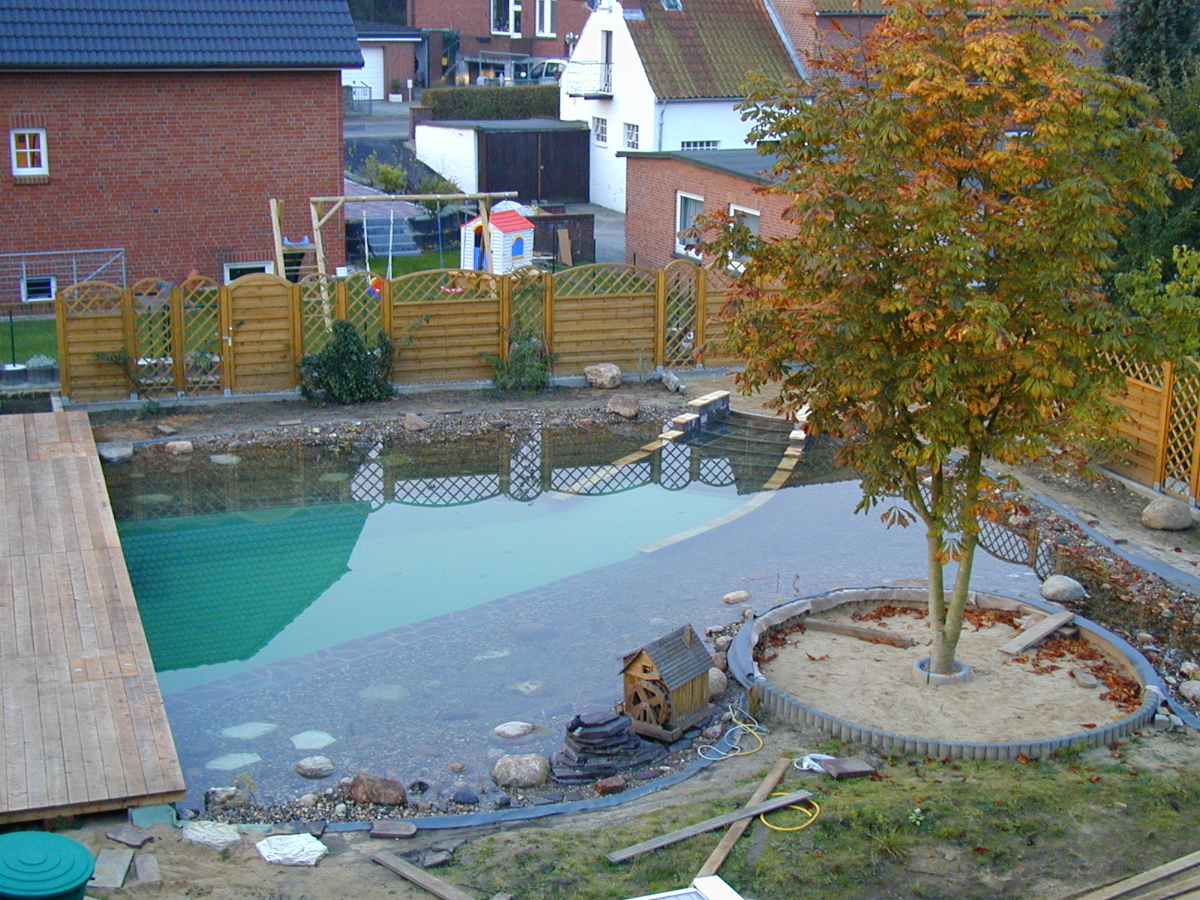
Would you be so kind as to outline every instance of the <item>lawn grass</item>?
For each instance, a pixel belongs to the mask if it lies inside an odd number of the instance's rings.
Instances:
[[[446,247],[439,258],[438,250],[425,251],[415,256],[396,256],[392,258],[392,278],[417,272],[441,269],[458,269],[460,260],[459,249]],[[388,261],[386,257],[375,257],[370,260],[370,270],[377,274],[386,275]]]
[[[57,360],[58,354],[56,331],[56,323],[54,318],[38,318],[12,317],[10,331],[10,319],[5,315],[0,317],[0,363],[24,363],[34,356],[41,355]]]
[[[800,900],[943,897],[992,899],[1003,882],[1005,897],[1036,897],[1029,889],[1043,876],[1093,884],[1142,870],[1193,850],[1195,829],[1200,822],[1200,775],[1187,769],[1157,772],[1127,763],[1121,753],[1101,750],[1044,762],[985,762],[892,759],[880,768],[880,780],[790,779],[785,789],[810,789],[822,808],[816,823],[802,831],[747,834],[723,866],[720,875],[748,897]],[[613,900],[687,886],[721,835],[701,835],[613,866],[604,859],[605,853],[738,807],[744,795],[657,810],[628,823],[593,829],[529,828],[505,832],[471,843],[456,862],[451,880],[472,884],[486,895],[501,890],[540,900]],[[770,818],[782,827],[803,822],[798,813],[781,811]]]

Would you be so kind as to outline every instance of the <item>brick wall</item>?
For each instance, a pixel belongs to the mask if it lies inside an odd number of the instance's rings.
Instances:
[[[681,256],[675,252],[676,191],[704,197],[704,214],[728,212],[731,204],[760,211],[760,234],[764,237],[783,237],[787,232],[787,224],[781,219],[788,200],[784,197],[755,193],[760,183],[670,158],[641,158],[631,155],[627,160],[627,208],[625,222],[625,262],[658,268]]]
[[[580,34],[590,11],[585,0],[557,0],[556,38],[536,38],[536,0],[523,0],[521,17],[521,38],[491,34],[491,0],[410,0],[413,27],[424,29],[452,29],[460,32],[460,53],[474,57],[482,51],[509,52],[552,58],[568,56],[565,36],[569,33]]]
[[[285,201],[284,234],[294,239],[312,233],[307,197],[342,194],[341,90],[338,72],[39,73],[0,74],[0,125],[6,146],[10,127],[45,127],[50,177],[34,183],[13,179],[7,153],[0,174],[0,204],[7,220],[0,232],[0,253],[125,247],[129,282],[146,276],[181,280],[192,266],[220,280],[224,262],[273,258],[273,243],[268,201],[272,196]],[[343,264],[340,215],[324,228],[329,266]]]

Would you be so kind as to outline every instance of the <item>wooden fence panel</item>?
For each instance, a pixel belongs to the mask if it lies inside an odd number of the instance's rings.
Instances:
[[[1113,465],[1114,469],[1127,477],[1144,484],[1154,484],[1158,479],[1158,463],[1161,435],[1158,425],[1166,399],[1165,393],[1161,387],[1127,378],[1127,391],[1120,401],[1128,413],[1119,422],[1117,428],[1118,436],[1127,442],[1127,449],[1123,452],[1124,459]]]
[[[56,316],[60,330],[60,375],[64,392],[80,401],[110,399],[128,397],[132,389],[127,372],[131,371],[119,361],[123,357],[132,361],[132,355],[126,350],[126,309],[131,301],[130,294],[119,286],[103,282],[87,282],[72,286],[58,293],[56,300]],[[110,357],[110,361],[101,360],[101,355]]]
[[[553,332],[554,372],[556,376],[581,375],[587,365],[602,362],[613,362],[628,371],[644,372],[655,368],[656,299],[654,293],[628,296],[554,297]]]
[[[297,287],[282,277],[264,274],[241,277],[228,287],[231,342],[229,346],[231,359],[232,389],[236,392],[284,391],[296,387],[300,344],[298,322],[299,292]]]
[[[458,300],[441,300],[425,303],[406,302],[393,306],[393,340],[397,346],[396,361],[393,368],[393,380],[397,383],[432,383],[486,379],[491,377],[491,364],[479,355],[485,353],[499,355],[501,348],[501,305],[499,297],[478,299]],[[428,322],[411,332],[413,342],[407,346],[401,346],[410,326],[425,314],[429,316]]]

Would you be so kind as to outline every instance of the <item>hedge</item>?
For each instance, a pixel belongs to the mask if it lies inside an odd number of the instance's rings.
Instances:
[[[433,120],[481,119],[486,120],[543,117],[559,119],[559,88],[557,84],[540,85],[447,87],[426,89],[422,96],[422,103],[431,108]]]

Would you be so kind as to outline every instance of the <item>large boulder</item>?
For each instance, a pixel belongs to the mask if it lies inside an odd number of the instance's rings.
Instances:
[[[628,394],[615,394],[609,400],[606,407],[607,412],[629,419],[636,419],[640,412],[640,402],[635,396]]]
[[[1086,597],[1086,591],[1082,584],[1075,579],[1062,575],[1053,575],[1045,580],[1040,589],[1042,596],[1048,600],[1058,603],[1083,601]]]
[[[526,754],[507,754],[499,758],[492,768],[491,777],[501,788],[531,788],[545,784],[548,780],[550,772],[550,761],[544,756],[536,752]]]
[[[1141,515],[1142,524],[1149,529],[1175,531],[1185,530],[1191,527],[1193,523],[1191,511],[1187,504],[1183,501],[1167,497],[1160,497],[1153,500],[1146,506]]]
[[[622,371],[617,365],[609,363],[601,363],[585,367],[584,372],[589,386],[604,389],[614,389],[620,386],[622,382]]]
[[[354,802],[386,806],[403,806],[406,802],[406,789],[402,783],[394,779],[358,773],[352,780],[347,789],[346,796]]]

